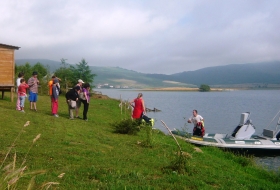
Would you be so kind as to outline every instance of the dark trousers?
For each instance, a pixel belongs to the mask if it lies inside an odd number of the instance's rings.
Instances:
[[[89,103],[87,103],[87,100],[81,100],[84,105],[83,114],[83,119],[86,120],[87,118],[87,114],[89,106]]]
[[[146,123],[151,123],[151,118],[148,117],[142,113],[141,118],[145,120]]]
[[[278,135],[277,133],[276,137],[278,141],[280,138],[280,132],[278,132]]]

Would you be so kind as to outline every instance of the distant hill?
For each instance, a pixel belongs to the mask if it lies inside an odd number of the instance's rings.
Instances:
[[[195,87],[203,84],[207,84],[213,86],[222,85],[226,86],[248,84],[275,84],[280,85],[280,61],[276,61],[274,62],[258,63],[236,64],[204,68],[194,71],[187,71],[170,75],[160,74],[146,74],[117,67],[106,67],[90,66],[93,73],[97,75],[94,81],[94,85],[109,83],[107,84],[113,85],[128,86],[133,88],[164,87]],[[15,64],[20,65],[28,62],[32,65],[38,62],[44,65],[47,65],[51,73],[60,67],[60,63],[61,62],[43,59],[18,59]]]
[[[115,86],[116,85],[127,86],[135,88],[141,88],[160,87],[193,87],[194,85],[178,82],[168,81],[160,79],[153,77],[153,75],[147,76],[147,74],[145,74],[125,69],[118,67],[100,67],[92,66],[90,67],[94,73],[98,75],[95,79],[95,84],[102,84],[107,83],[111,84]]]
[[[34,65],[39,62],[40,63],[43,65],[47,66],[50,72],[53,72],[59,68],[61,63],[60,61],[56,61],[45,59],[16,59],[15,61],[16,65],[23,65],[28,62],[29,63],[31,64],[29,65]]]
[[[258,83],[269,84],[280,84],[280,64],[279,60],[274,62],[260,63],[236,64],[222,66],[210,67],[201,69],[194,71],[188,71],[180,73],[170,75],[156,74],[147,74],[148,77],[152,77],[163,80],[177,81],[178,82],[191,84],[198,85],[202,84],[215,85],[226,85],[249,84],[254,84]]]
[[[198,70],[174,74],[172,75],[172,79],[181,82],[186,82],[198,85],[202,84],[215,85],[224,85],[256,83],[280,84],[280,62],[279,61],[275,62],[261,63],[236,64],[223,66],[211,67]]]
[[[152,77],[145,75],[147,74],[140,73],[130,70],[125,69],[118,67],[106,67],[90,66],[92,73],[96,74],[97,75],[94,80],[94,85],[96,86],[99,84],[107,84],[105,83],[115,86],[127,86],[130,88],[141,88],[162,87],[193,87],[193,85],[190,85],[178,82],[172,82],[166,81]],[[56,70],[60,67],[61,62],[44,59],[15,59],[16,65],[22,65],[28,62],[32,65],[34,65],[39,62],[43,65],[47,66],[50,71],[50,72],[54,72]]]

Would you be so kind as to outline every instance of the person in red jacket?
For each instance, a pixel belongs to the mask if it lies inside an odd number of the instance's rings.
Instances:
[[[26,93],[26,89],[27,89],[30,87],[26,84],[25,79],[21,79],[20,82],[21,83],[18,88],[18,92],[20,100],[20,110],[21,112],[25,112],[24,109],[25,98],[27,97]]]
[[[143,94],[141,93],[139,93],[137,97],[138,98],[136,98],[130,102],[130,105],[134,108],[132,116],[133,119],[138,119],[142,118],[142,114],[145,114],[146,112],[145,104],[143,98],[142,99]]]

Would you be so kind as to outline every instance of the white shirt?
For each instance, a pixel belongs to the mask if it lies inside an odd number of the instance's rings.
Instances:
[[[188,119],[194,124],[195,127],[197,124],[197,123],[202,121],[203,119],[204,118],[200,115],[195,116],[197,117],[192,116]]]
[[[17,87],[16,92],[18,92],[18,88],[21,83],[20,84],[20,80],[23,78],[17,78],[16,84],[17,82]]]

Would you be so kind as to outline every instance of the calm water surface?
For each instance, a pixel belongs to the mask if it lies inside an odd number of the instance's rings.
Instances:
[[[256,134],[261,134],[263,129],[267,127],[270,122],[278,112],[280,109],[280,90],[253,90],[235,91],[213,92],[203,92],[153,91],[130,90],[112,89],[94,89],[112,98],[126,100],[131,100],[137,97],[138,92],[142,92],[146,107],[151,109],[156,108],[161,110],[161,112],[148,112],[147,115],[155,119],[155,127],[167,133],[167,131],[160,121],[163,120],[169,128],[184,129],[190,132],[192,131],[193,125],[186,122],[188,118],[192,115],[192,110],[197,109],[199,114],[204,118],[205,122],[206,133],[231,133],[238,124],[240,120],[240,114],[244,112],[251,112],[250,118],[255,126],[256,128]],[[280,166],[280,157],[275,157],[266,159],[257,160],[272,169],[279,168]],[[270,129],[275,129],[277,120],[268,127]]]

